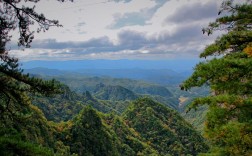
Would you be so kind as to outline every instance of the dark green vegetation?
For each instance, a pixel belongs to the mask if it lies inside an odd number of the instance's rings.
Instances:
[[[203,139],[189,124],[185,122],[183,118],[175,111],[165,107],[165,106],[155,102],[151,99],[145,98],[146,99],[141,99],[134,102],[130,105],[128,109],[124,112],[123,117],[127,121],[129,125],[139,132],[144,139],[148,140],[149,145],[158,151],[160,155],[164,155],[168,153],[172,155],[177,155],[190,154],[195,155],[200,152],[207,151],[207,146],[203,143]]]
[[[49,26],[60,26],[58,22],[59,21],[46,19],[43,14],[39,14],[34,11],[34,8],[24,7],[20,8],[16,5],[22,1],[1,0],[0,17],[0,89],[0,155],[53,155],[53,150],[45,148],[41,146],[49,146],[55,143],[52,135],[51,128],[48,124],[47,121],[40,110],[32,105],[28,95],[42,95],[47,96],[59,93],[59,84],[53,80],[47,81],[29,76],[22,73],[22,71],[19,67],[18,59],[11,57],[5,47],[7,43],[11,38],[11,32],[18,28],[19,36],[18,44],[21,46],[29,47],[34,37],[32,32],[28,29],[35,21],[39,23],[38,31],[44,30],[48,30]],[[40,0],[30,0],[30,2],[37,2]]]
[[[79,80],[61,77],[55,77],[59,80],[64,80],[65,83],[72,84],[71,88],[79,92],[72,91],[67,85],[61,84],[59,89],[62,93],[49,97],[44,97],[38,94],[28,94],[32,99],[32,103],[27,104],[26,108],[30,112],[18,120],[13,120],[6,117],[1,123],[1,135],[0,139],[1,151],[3,155],[76,155],[130,155],[175,155],[188,154],[195,155],[201,152],[205,152],[208,148],[200,134],[173,110],[148,98],[144,98],[131,102],[131,101],[143,96],[149,96],[155,99],[167,100],[175,98],[167,88],[158,85],[150,84],[145,82],[126,79],[119,79],[92,77],[85,77],[81,76]],[[88,84],[89,90],[85,89],[81,90],[77,85],[80,81],[84,81],[80,84]],[[127,86],[135,89],[136,93],[126,88]],[[176,100],[174,100],[172,105],[176,106]],[[116,85],[121,83],[123,86]],[[104,115],[102,112],[109,113]]]
[[[66,71],[55,70],[43,68],[37,68],[29,70],[25,70],[25,72],[29,72],[32,74],[45,79],[49,79],[54,78],[69,86],[70,89],[78,93],[79,96],[88,94],[88,97],[79,97],[83,100],[87,101],[89,99],[89,104],[98,110],[106,113],[112,111],[117,112],[115,113],[120,114],[126,109],[130,102],[128,101],[141,97],[148,96],[157,101],[182,113],[183,117],[192,124],[199,130],[202,131],[203,129],[203,124],[206,112],[202,108],[202,112],[200,108],[196,113],[192,110],[186,113],[187,105],[191,103],[193,99],[198,97],[205,96],[209,94],[209,88],[207,87],[194,88],[189,91],[183,91],[175,84],[170,84],[162,85],[158,84],[158,80],[156,83],[152,83],[145,81],[141,80],[137,80],[117,78],[105,77],[89,76],[77,73]],[[109,92],[115,92],[115,88],[117,88],[116,94],[109,94]],[[201,116],[197,115],[198,113],[203,115]],[[57,106],[57,104],[53,104],[53,106]],[[125,95],[124,91],[127,91]],[[181,100],[182,97],[185,100]],[[57,107],[60,109],[62,107]]]
[[[182,116],[183,117],[190,123],[199,131],[202,133],[203,133],[204,123],[206,119],[206,115],[208,108],[206,105],[198,107],[196,110],[192,109],[190,109],[190,105],[195,98],[203,97],[209,95],[209,88],[205,86],[201,87],[197,87],[193,88],[189,91],[183,91],[179,90],[169,87],[168,87],[174,94],[179,101],[178,110]]]
[[[197,65],[194,72],[191,77],[186,80],[182,86],[182,89],[189,89],[195,86],[201,86],[205,84],[209,85],[212,91],[212,95],[194,100],[190,108],[194,108],[204,104],[208,104],[209,110],[206,116],[206,125],[204,131],[205,135],[212,145],[210,152],[210,154],[219,155],[252,155],[252,149],[252,94],[251,90],[252,84],[252,27],[252,9],[251,0],[244,4],[233,4],[232,1],[224,1],[221,8],[220,14],[224,12],[224,16],[217,18],[215,22],[209,24],[208,28],[203,29],[203,32],[210,34],[219,29],[225,29],[229,32],[216,39],[215,43],[208,45],[199,57],[203,57],[220,56]]]
[[[98,99],[107,100],[118,101],[133,100],[138,98],[138,97],[135,93],[130,90],[118,85],[114,86],[109,85],[107,86],[101,83],[97,85],[94,91],[95,95]]]
[[[78,104],[82,107],[82,111],[76,115],[73,119],[66,122],[60,122],[56,123],[47,121],[40,109],[30,104],[33,114],[28,118],[19,123],[15,121],[9,120],[1,124],[1,141],[2,153],[10,153],[29,155],[54,155],[52,154],[65,155],[75,154],[82,155],[164,155],[168,154],[175,155],[188,154],[195,155],[200,152],[205,152],[208,148],[200,134],[193,129],[178,113],[148,98],[143,98],[132,102],[128,108],[119,116],[114,113],[104,114],[96,110],[90,106],[84,106],[84,104]],[[50,112],[50,108],[44,110],[45,114],[49,114],[46,110]],[[63,118],[66,112],[61,110]],[[56,117],[61,117],[57,113]],[[26,151],[27,154],[21,153]]]
[[[156,84],[155,90],[147,90],[155,84],[150,84],[140,81],[125,79],[102,78],[96,77],[87,77],[79,76],[79,81],[70,78],[62,77],[57,77],[58,80],[63,80],[69,84],[73,84],[82,81],[89,85],[89,91],[72,88],[79,91],[79,93],[70,90],[66,85],[62,85],[61,89],[64,93],[51,97],[33,97],[33,104],[37,105],[44,113],[47,119],[61,123],[55,123],[51,122],[54,139],[64,147],[64,152],[73,153],[80,155],[167,155],[165,154],[177,155],[188,154],[195,155],[200,152],[205,152],[208,148],[200,134],[191,126],[177,113],[173,110],[148,98],[136,99],[142,96],[148,96],[154,98],[165,98],[160,95],[168,95],[170,99],[176,98],[169,90]],[[112,86],[112,82],[127,84],[136,88],[142,88],[147,92],[155,94],[138,94],[128,89],[118,85]],[[49,146],[56,154],[59,149],[55,149],[55,145]],[[100,112],[110,113],[104,114]],[[66,121],[65,123],[60,121]]]
[[[148,145],[139,137],[137,132],[130,128],[121,117],[111,114],[106,115],[98,112],[90,107],[85,107],[78,117],[74,121],[73,126],[68,129],[67,132],[72,134],[72,138],[68,140],[72,152],[78,153],[80,155],[102,155],[100,156],[113,155],[157,155],[157,151],[156,151]]]
[[[74,92],[71,91],[68,86],[62,84],[61,89],[62,93],[54,96],[53,97],[33,96],[32,98],[33,104],[37,106],[41,109],[48,120],[51,120],[59,122],[60,121],[66,121],[73,118],[73,115],[75,115],[79,113],[79,112],[83,107],[84,103],[88,101],[88,100],[92,100],[92,98],[79,95]]]
[[[106,113],[107,112],[114,111],[120,114],[128,105],[130,100],[134,100],[140,97],[146,96],[150,96],[157,101],[173,108],[177,109],[177,105],[178,101],[176,97],[165,87],[157,84],[149,83],[142,81],[138,80],[124,79],[104,77],[94,77],[77,74],[73,74],[69,75],[68,71],[59,71],[61,72],[60,76],[49,76],[51,71],[50,69],[43,69],[43,73],[39,71],[30,73],[34,76],[41,78],[48,79],[54,78],[59,81],[69,86],[69,89],[67,86],[63,87],[64,94],[59,95],[55,98],[32,97],[35,104],[39,106],[43,103],[47,104],[52,103],[54,104],[50,108],[54,107],[53,110],[62,110],[64,101],[65,101],[64,107],[68,107],[71,103],[79,103],[83,102],[88,105],[91,105],[98,110]],[[47,106],[40,106],[40,108],[46,109],[47,109]],[[64,120],[70,119],[67,116]],[[51,114],[58,114],[56,112]],[[69,108],[73,109],[78,107],[73,108],[69,107]],[[64,108],[63,111],[67,111]]]
[[[98,77],[86,76],[78,74],[74,74],[68,75],[68,71],[60,71],[60,76],[54,76],[54,78],[68,85],[73,91],[68,90],[70,89],[65,90],[64,94],[60,95],[60,99],[58,94],[56,98],[45,98],[42,97],[34,99],[34,103],[41,108],[49,120],[59,121],[62,120],[66,121],[74,116],[76,112],[75,110],[80,111],[79,106],[90,105],[96,109],[102,112],[107,113],[112,111],[117,114],[121,114],[128,106],[131,100],[134,100],[138,98],[147,96],[160,103],[179,111],[185,119],[195,126],[198,130],[202,131],[206,112],[205,109],[199,109],[196,113],[192,110],[186,113],[187,106],[195,97],[205,96],[209,94],[209,90],[207,87],[195,88],[188,92],[184,91],[181,91],[177,85],[167,85],[167,87],[156,84],[150,83],[143,81],[138,80],[124,79],[105,77]],[[47,79],[52,77],[46,75],[51,75],[51,70],[43,68],[43,72],[30,70],[29,71],[33,72],[41,75],[36,75]],[[57,115],[61,111],[68,111],[68,115],[65,113],[62,113],[66,115],[62,116]],[[47,110],[50,106],[50,110],[55,111],[48,114],[45,110]],[[77,103],[81,105],[77,105],[72,105],[73,103]],[[54,118],[50,117],[54,115]],[[68,110],[72,109],[73,111]],[[48,107],[47,105],[50,103]],[[77,93],[73,92],[76,91]]]
[[[8,118],[1,120],[1,133],[0,142],[2,155],[13,155],[17,154],[22,155],[88,155],[165,155],[169,154],[174,155],[188,154],[195,155],[200,152],[205,152],[208,148],[200,134],[193,129],[178,113],[148,98],[139,99],[134,102],[130,101],[143,96],[149,96],[153,98],[158,98],[165,101],[167,96],[171,99],[175,97],[165,87],[134,80],[124,79],[100,78],[96,77],[92,78],[87,78],[96,85],[91,85],[84,79],[89,86],[90,91],[82,90],[77,93],[64,84],[60,86],[61,93],[50,97],[44,97],[38,94],[28,94],[32,99],[32,103],[27,104],[24,108],[28,110],[28,114],[23,114],[16,120]],[[112,82],[127,84],[133,88],[133,85],[139,93],[136,93],[128,89],[118,85],[112,86]],[[76,80],[72,80],[68,77],[67,82],[75,82]],[[176,100],[172,103],[176,106]],[[108,114],[104,114],[98,111],[101,111]]]

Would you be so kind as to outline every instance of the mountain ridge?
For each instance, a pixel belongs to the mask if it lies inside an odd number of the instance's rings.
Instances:
[[[167,60],[130,60],[125,59],[121,60],[76,60],[54,61],[37,60],[31,61],[21,62],[22,66],[23,69],[27,69],[37,67],[41,67],[50,68],[54,67],[56,69],[69,70],[78,69],[76,70],[85,69],[132,69],[136,68],[145,69],[170,69],[181,72],[188,70],[192,70],[193,68],[199,61],[198,59],[177,59],[171,60],[173,59]]]

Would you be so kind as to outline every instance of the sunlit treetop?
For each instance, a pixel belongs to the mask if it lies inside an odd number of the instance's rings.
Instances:
[[[230,0],[225,0],[219,13],[224,16],[217,18],[215,22],[210,23],[208,27],[203,29],[203,33],[207,33],[209,35],[218,30],[226,31],[226,33],[216,39],[214,43],[207,46],[204,51],[200,55],[200,57],[208,57],[208,60],[197,64],[192,75],[181,85],[181,89],[187,90],[193,87],[200,87],[207,84],[211,90],[211,95],[207,96],[208,97],[196,98],[189,106],[189,110],[193,108],[198,108],[198,106],[206,104],[209,106],[204,132],[206,137],[210,142],[213,148],[209,151],[215,155],[251,155],[251,144],[252,136],[251,131],[252,94],[252,13],[252,4],[251,0],[247,1],[242,4],[235,4]]]
[[[215,43],[212,44],[206,47],[204,51],[200,54],[200,57],[206,57],[216,55],[221,55],[230,53],[235,52],[240,52],[244,50],[247,46],[251,45],[252,37],[252,31],[251,33],[252,27],[252,2],[251,0],[247,0],[247,2],[243,4],[235,4],[234,5],[233,0],[227,0],[222,3],[221,8],[219,12],[219,15],[223,15],[222,16],[216,19],[215,22],[210,23],[208,27],[202,29],[203,33],[207,33],[209,35],[213,33],[215,31],[220,30],[228,32],[228,33],[216,39]]]

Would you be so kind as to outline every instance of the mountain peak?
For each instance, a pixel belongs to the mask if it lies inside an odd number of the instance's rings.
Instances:
[[[206,150],[207,150],[207,146],[204,142],[204,139],[176,112],[168,108],[163,105],[156,102],[149,98],[140,98],[132,103],[129,107],[123,114],[124,120],[129,121],[128,125],[133,128],[144,138],[149,142],[149,144],[160,152],[160,155],[164,155],[168,153],[172,155],[183,155],[190,154],[195,155]]]

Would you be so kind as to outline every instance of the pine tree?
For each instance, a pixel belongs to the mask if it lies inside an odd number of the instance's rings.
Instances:
[[[252,1],[250,0],[242,4],[240,3],[236,4],[231,0],[225,0],[222,4],[220,12],[221,17],[217,18],[215,22],[210,23],[208,27],[203,29],[203,33],[207,33],[209,35],[218,30],[222,30],[228,32],[217,38],[213,44],[208,45],[200,55],[200,57],[211,58],[196,65],[194,72],[181,86],[181,89],[186,90],[198,86],[209,85],[213,94],[206,97],[195,99],[190,108],[196,108],[200,105],[205,104],[209,104],[209,111],[205,125],[205,135],[212,145],[212,149],[210,152],[219,155],[252,155],[252,72]]]
[[[26,2],[36,3],[41,0],[0,0],[0,42],[0,108],[0,120],[7,121],[6,119],[14,119],[12,118],[20,119],[21,116],[25,117],[25,113],[26,114],[30,111],[28,105],[29,107],[30,101],[28,95],[31,94],[36,94],[49,95],[54,94],[59,92],[59,84],[55,80],[45,81],[37,78],[31,77],[27,74],[23,74],[23,72],[19,66],[18,59],[9,55],[5,47],[7,42],[9,42],[11,39],[10,33],[17,29],[19,33],[19,37],[18,44],[20,46],[29,48],[34,38],[34,32],[30,30],[30,27],[36,23],[38,26],[37,32],[44,31],[48,30],[51,26],[61,26],[57,20],[52,20],[48,19],[42,14],[38,14],[35,10],[35,4],[33,7],[25,6]],[[25,4],[20,8],[20,3]],[[64,2],[64,0],[59,0],[57,1]]]

